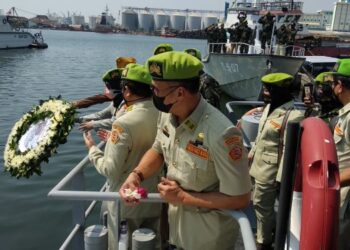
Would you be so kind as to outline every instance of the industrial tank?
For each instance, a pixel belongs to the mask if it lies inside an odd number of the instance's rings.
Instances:
[[[153,14],[146,12],[142,13],[141,14],[140,12],[138,21],[139,25],[139,30],[141,30],[145,32],[152,32],[154,29],[154,18]]]
[[[124,28],[128,30],[133,31],[137,30],[138,26],[138,14],[134,11],[129,9],[122,11],[122,28]]]
[[[171,17],[170,21],[171,25],[171,28],[177,30],[185,30],[186,18],[186,16],[185,15],[177,14],[173,14]]]
[[[194,15],[189,15],[188,17],[187,24],[188,30],[200,30],[201,28],[201,21],[202,17],[198,15],[196,15],[192,14]]]
[[[164,13],[157,13],[155,16],[155,29],[158,30],[164,27],[168,27],[169,26],[170,16]]]
[[[218,21],[218,17],[212,16],[207,16],[203,17],[203,27],[204,29],[208,27],[213,24],[217,23]]]

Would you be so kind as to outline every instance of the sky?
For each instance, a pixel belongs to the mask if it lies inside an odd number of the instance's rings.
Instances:
[[[106,7],[108,4],[109,12],[115,17],[117,17],[118,13],[122,6],[128,6],[144,8],[144,7],[157,8],[183,9],[216,10],[223,10],[225,1],[232,2],[229,0],[107,0],[103,1],[99,0],[44,0],[1,0],[0,5],[0,9],[3,9],[5,13],[12,7],[16,7],[18,14],[22,16],[32,17],[38,14],[45,14],[54,12],[62,16],[64,12],[66,16],[69,10],[70,14],[72,13],[84,15],[84,16],[99,15]],[[304,0],[304,12],[310,13],[315,12],[318,10],[332,10],[335,0]]]

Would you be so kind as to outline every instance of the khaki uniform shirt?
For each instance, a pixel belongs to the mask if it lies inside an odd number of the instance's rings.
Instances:
[[[349,103],[339,110],[338,121],[335,127],[334,132],[334,139],[336,146],[339,168],[340,172],[350,167],[350,103]],[[347,208],[350,203],[350,187],[342,187],[341,190],[341,203],[340,218],[343,218]]]
[[[260,119],[257,138],[253,147],[249,153],[254,157],[252,163],[250,171],[250,175],[260,182],[264,183],[273,184],[276,180],[280,182],[283,163],[283,156],[278,166],[278,154],[281,129],[284,118],[287,110],[294,108],[294,102],[290,101],[277,108],[269,115],[268,114],[270,108],[270,103],[266,106]],[[301,121],[304,117],[304,112],[294,109],[289,114],[288,121]],[[284,141],[285,143],[286,133],[284,133]],[[283,146],[283,153],[284,151],[284,144]]]
[[[114,120],[118,117],[115,116],[122,111],[124,111],[125,107],[124,105],[119,108],[118,111],[114,106],[112,101],[109,106],[102,110],[98,112],[81,117],[82,122],[85,122],[90,121],[92,124],[93,128],[101,128],[110,130],[112,126]]]
[[[180,126],[171,114],[162,113],[159,118],[157,136],[152,148],[162,154],[168,167],[167,177],[178,182],[183,190],[198,192],[220,192],[232,196],[245,194],[249,192],[251,188],[250,178],[248,172],[247,153],[243,145],[240,131],[219,111],[202,98],[194,111]],[[220,211],[184,205],[169,205],[170,242],[178,247],[190,250],[203,249],[228,249],[233,246],[234,220]],[[204,134],[203,140],[199,137],[200,132]]]
[[[95,146],[91,147],[89,151],[89,157],[98,172],[102,175],[106,177],[109,184],[109,191],[114,192],[118,192],[120,187],[128,176],[137,165],[144,154],[153,144],[156,133],[157,127],[156,123],[159,113],[154,107],[152,101],[149,100],[140,102],[128,107],[123,114],[113,122],[111,134],[106,144],[104,152],[103,152]],[[143,203],[134,207],[128,207],[121,203],[120,206],[120,215],[122,219],[154,218],[160,216],[161,203]],[[114,249],[117,244],[117,236],[112,234],[117,232],[118,225],[117,220],[117,212],[115,202],[107,202],[108,216],[108,224],[109,234],[108,238],[109,244],[109,249]],[[160,175],[155,175],[142,183],[142,187],[146,188],[151,193],[157,192],[157,184],[159,183]]]

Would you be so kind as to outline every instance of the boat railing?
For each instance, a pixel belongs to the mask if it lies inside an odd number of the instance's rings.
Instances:
[[[208,53],[233,54],[260,54],[273,55],[277,50],[277,46],[267,46],[263,50],[260,45],[254,45],[246,43],[236,42],[230,42],[228,43],[208,43],[207,48]],[[289,56],[304,56],[305,54],[305,48],[298,46],[293,45],[289,45],[284,47],[284,49],[288,55]]]
[[[59,249],[61,250],[70,249],[84,250],[84,233],[86,220],[93,210],[98,201],[115,201],[115,209],[119,211],[118,207],[120,206],[120,195],[116,192],[105,192],[106,184],[98,191],[85,191],[85,180],[84,171],[90,162],[87,154],[67,175],[62,178],[59,182],[48,194],[48,198],[60,200],[73,200],[72,211],[73,228]],[[225,210],[225,212],[236,219],[240,226],[244,247],[244,249],[252,250],[256,249],[254,237],[250,225],[250,223],[247,217],[242,211],[232,210]],[[161,198],[159,193],[149,193],[147,199],[141,200],[141,202],[157,202],[155,203],[166,202]],[[97,147],[101,148],[105,145],[102,141]],[[90,201],[91,203],[87,206],[85,201]],[[119,232],[116,232],[116,236],[118,240]],[[120,222],[120,216],[118,215],[117,221]],[[117,245],[115,249],[119,249]]]

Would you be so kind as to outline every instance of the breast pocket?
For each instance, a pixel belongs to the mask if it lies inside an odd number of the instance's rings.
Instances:
[[[265,164],[270,165],[277,165],[277,155],[276,153],[264,152],[262,154],[262,159]]]
[[[202,191],[213,184],[217,179],[213,163],[208,159],[204,159],[202,158],[187,152],[182,152],[180,159],[181,159],[179,171],[182,178],[183,184],[182,186],[186,189],[187,188],[191,190],[199,192]]]

